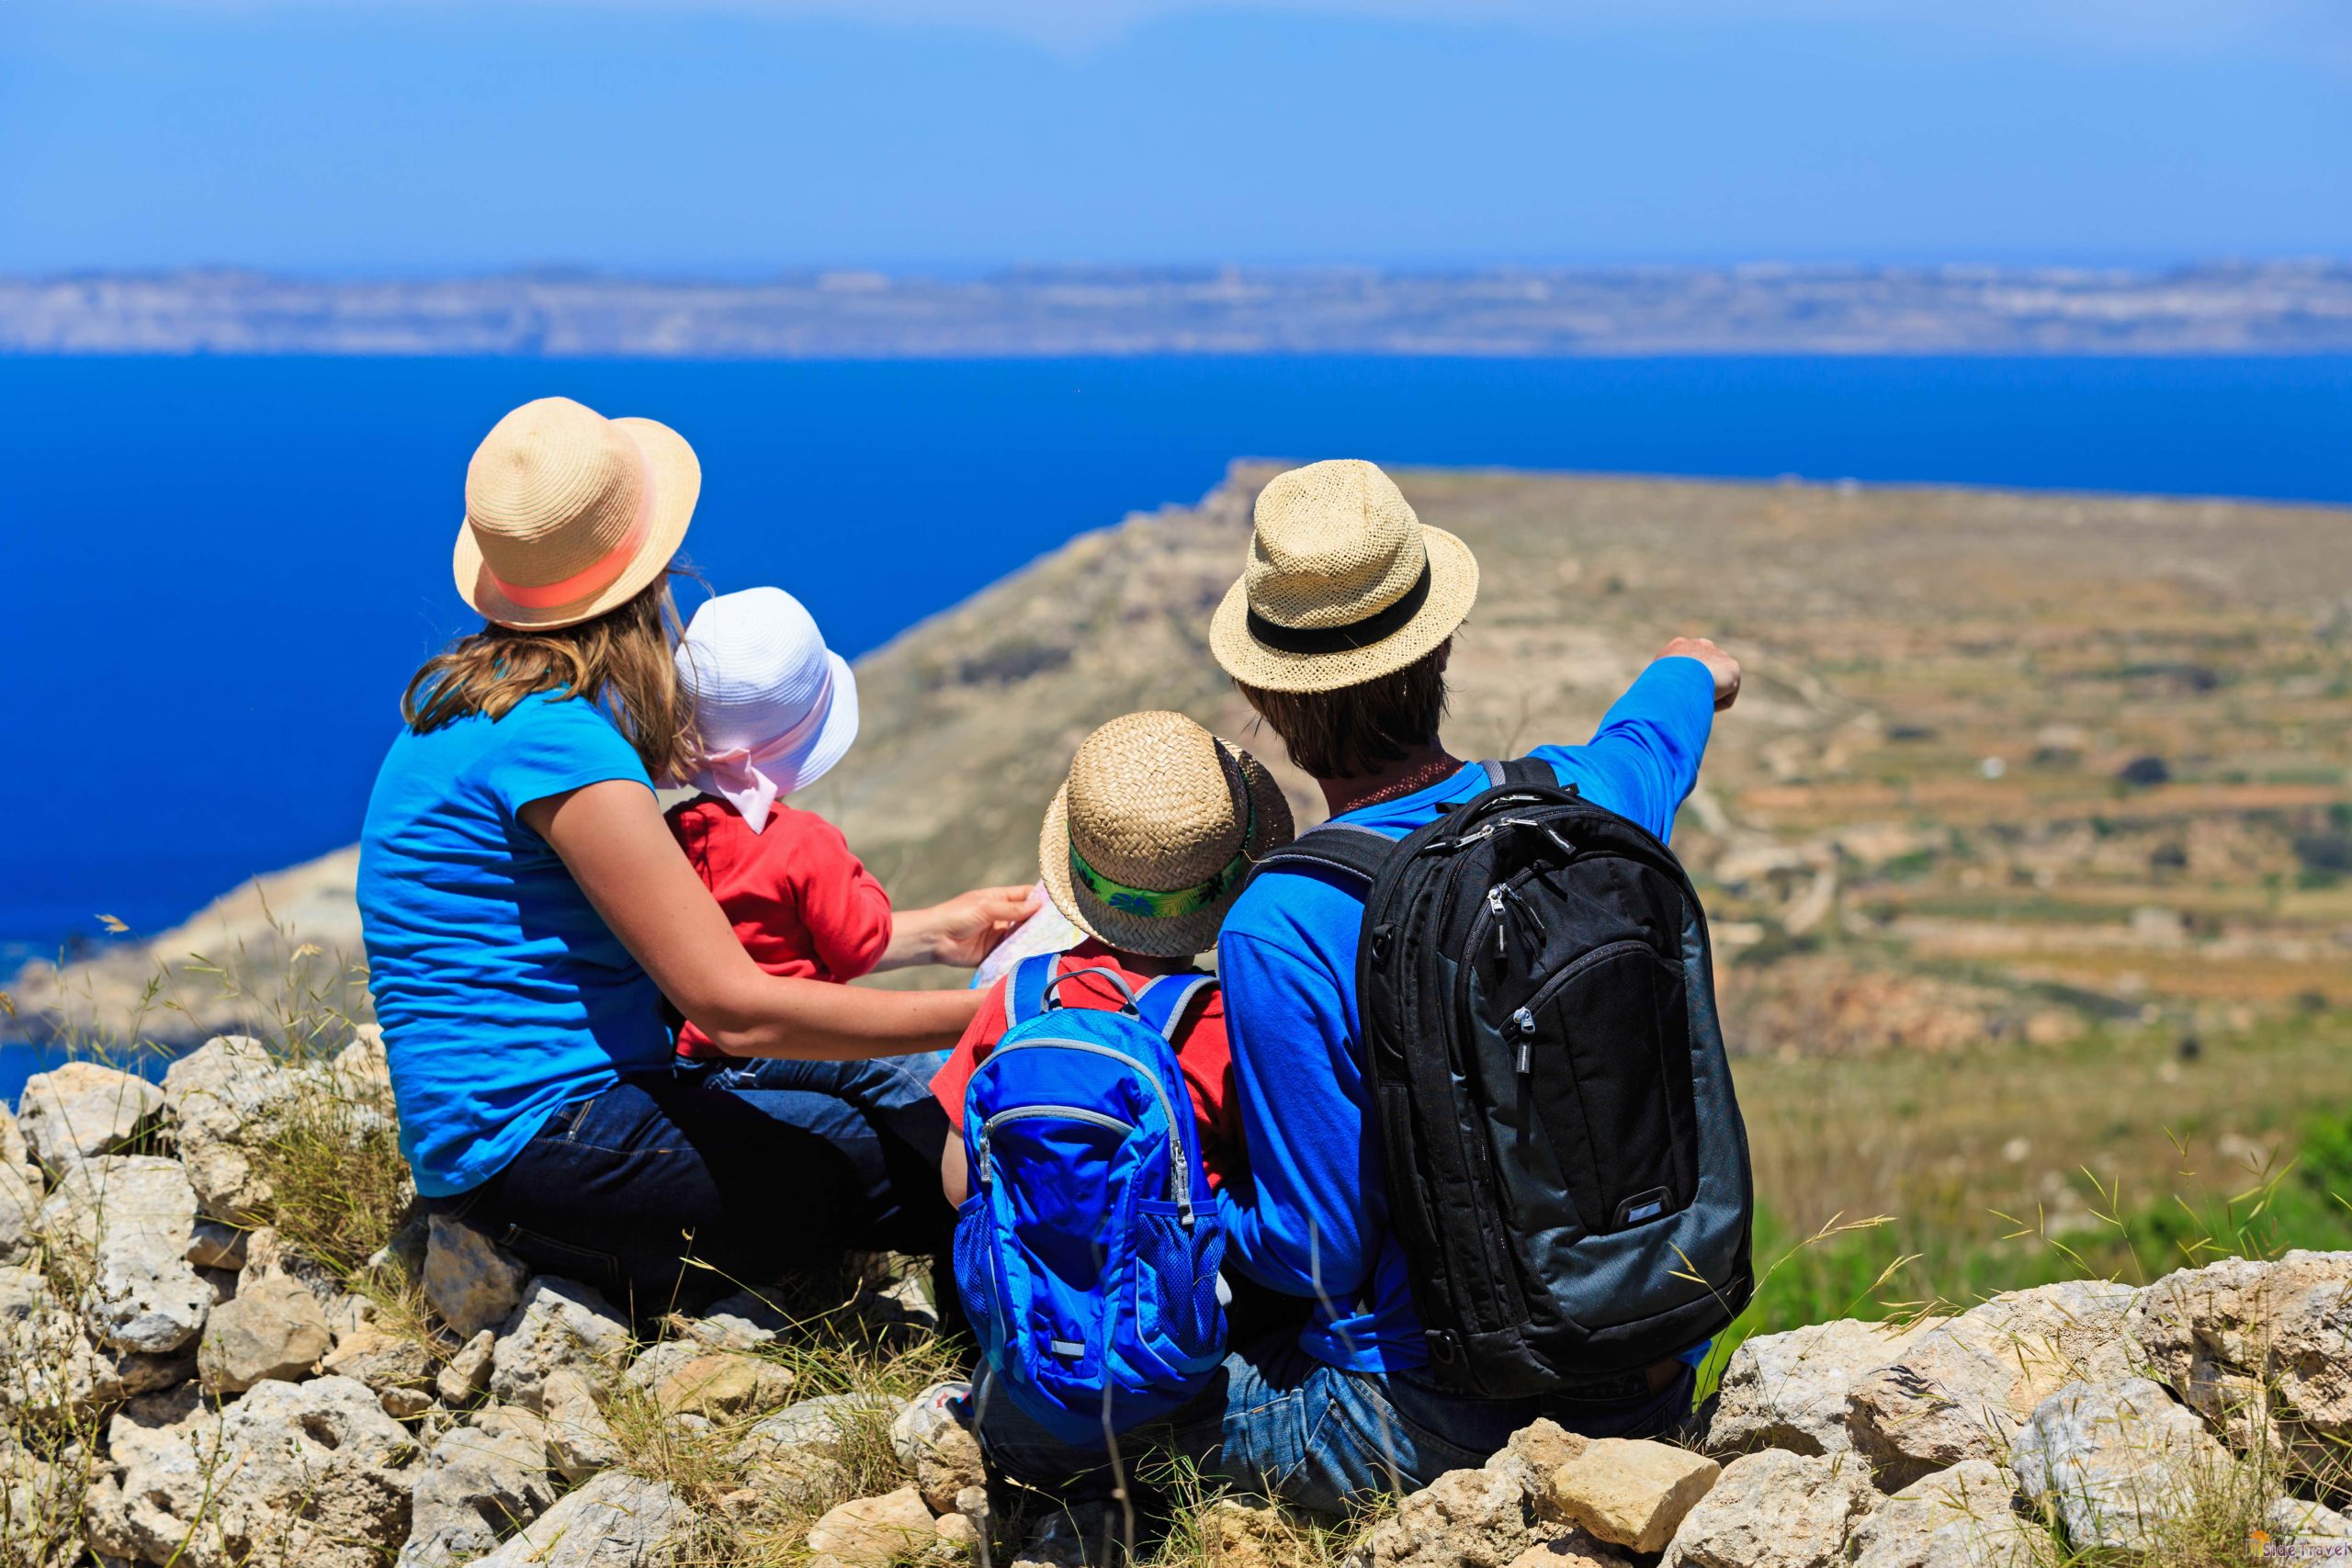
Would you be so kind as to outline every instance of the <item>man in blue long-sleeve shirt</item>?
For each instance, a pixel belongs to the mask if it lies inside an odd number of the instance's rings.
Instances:
[[[1217,946],[1250,1175],[1219,1192],[1229,1266],[1271,1289],[1314,1303],[1306,1325],[1233,1346],[1220,1382],[1175,1421],[1174,1442],[1212,1473],[1302,1506],[1335,1512],[1377,1490],[1426,1484],[1446,1470],[1482,1464],[1513,1432],[1543,1414],[1591,1436],[1648,1436],[1673,1428],[1690,1414],[1692,1373],[1682,1359],[1543,1399],[1481,1400],[1448,1393],[1432,1378],[1400,1247],[1387,1228],[1386,1181],[1368,1100],[1355,998],[1361,897],[1346,882],[1287,865],[1255,879],[1227,917]],[[1439,737],[1450,640],[1476,601],[1477,565],[1460,539],[1420,524],[1393,483],[1372,463],[1317,462],[1276,477],[1260,496],[1248,569],[1215,615],[1211,648],[1252,706],[1321,787],[1333,818],[1398,838],[1488,787],[1484,771],[1448,753]],[[1613,705],[1589,743],[1532,751],[1589,800],[1633,819],[1663,840],[1695,780],[1714,713],[1737,694],[1739,665],[1705,639],[1676,638]],[[990,1456],[1037,1480],[1076,1468],[1071,1457],[983,1423]]]

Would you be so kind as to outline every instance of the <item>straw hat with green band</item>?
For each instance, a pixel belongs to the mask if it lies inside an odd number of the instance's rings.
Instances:
[[[1255,861],[1291,841],[1295,826],[1286,800],[1261,763],[1180,714],[1151,712],[1127,715],[1102,726],[1080,745],[1066,783],[1047,811],[1040,840],[1041,876],[1055,904],[1072,922],[1116,949],[1155,956],[1187,957],[1213,946],[1222,920]]]

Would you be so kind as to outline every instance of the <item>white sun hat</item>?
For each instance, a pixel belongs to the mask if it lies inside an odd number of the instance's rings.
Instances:
[[[694,614],[675,655],[682,679],[692,699],[704,748],[703,762],[690,783],[731,803],[755,832],[763,830],[775,800],[816,781],[839,761],[857,736],[858,710],[854,676],[846,661],[828,649],[813,617],[795,597],[775,587],[758,587],[711,598]]]

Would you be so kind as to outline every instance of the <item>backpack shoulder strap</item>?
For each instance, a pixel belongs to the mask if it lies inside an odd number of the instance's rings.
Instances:
[[[1026,1019],[1037,1016],[1045,1010],[1047,986],[1061,954],[1056,952],[1028,956],[1019,961],[1007,976],[1004,993],[1005,1024],[1008,1030]]]
[[[1552,765],[1532,757],[1523,757],[1495,763],[1484,763],[1496,784],[1516,786],[1538,785],[1555,788],[1560,786],[1556,771]]]
[[[1136,995],[1139,1020],[1173,1045],[1177,1032],[1192,1003],[1217,984],[1213,977],[1204,975],[1164,975],[1152,977]]]
[[[1293,865],[1335,870],[1368,889],[1396,848],[1396,841],[1374,829],[1349,823],[1327,822],[1299,836],[1291,844],[1260,860],[1252,870],[1252,878],[1272,867]]]

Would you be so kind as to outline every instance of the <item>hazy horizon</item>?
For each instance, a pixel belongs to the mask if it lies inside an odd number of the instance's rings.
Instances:
[[[2249,0],[2222,13],[2182,0],[2001,0],[1960,13],[1919,0],[1319,0],[1218,8],[1176,0],[15,0],[0,20],[0,272],[146,271],[211,265],[324,277],[470,276],[534,266],[733,279],[822,266],[946,275],[1025,265],[1461,267],[1790,264],[2129,265],[2352,254],[2352,13],[2323,0]]]

